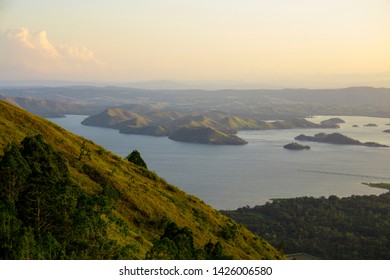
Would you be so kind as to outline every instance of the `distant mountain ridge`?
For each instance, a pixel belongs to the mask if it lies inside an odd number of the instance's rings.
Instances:
[[[214,110],[219,110],[243,117],[252,117],[264,119],[276,119],[299,118],[311,115],[353,115],[383,117],[390,117],[390,88],[357,87],[334,89],[263,89],[241,90],[226,89],[222,90],[201,90],[197,89],[177,90],[164,89],[154,90],[140,89],[128,87],[100,86],[74,86],[52,87],[4,87],[0,87],[0,94],[4,97],[16,97],[48,100],[58,102],[64,102],[73,106],[65,110],[58,108],[44,107],[58,114],[73,114],[94,115],[108,108],[121,106],[125,104],[134,103],[153,106],[170,110],[186,112],[197,110],[202,112]],[[31,112],[39,114],[26,104],[24,108]]]

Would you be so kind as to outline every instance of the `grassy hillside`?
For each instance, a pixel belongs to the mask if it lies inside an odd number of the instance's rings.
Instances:
[[[254,235],[242,226],[237,224],[197,198],[188,194],[169,184],[149,170],[137,166],[122,158],[87,140],[73,134],[42,118],[32,115],[21,109],[0,100],[0,156],[4,154],[5,146],[12,141],[19,143],[27,136],[42,135],[45,142],[56,150],[64,155],[70,175],[72,181],[78,184],[87,196],[109,196],[113,202],[113,207],[108,215],[101,215],[99,220],[107,226],[105,238],[124,248],[130,248],[125,258],[143,259],[151,248],[154,242],[160,238],[167,224],[173,222],[181,228],[186,227],[193,233],[195,247],[201,248],[210,241],[221,244],[225,254],[229,255],[236,259],[278,259],[284,257],[267,242],[261,238]],[[72,256],[77,259],[83,256]],[[107,186],[110,186],[108,195]]]

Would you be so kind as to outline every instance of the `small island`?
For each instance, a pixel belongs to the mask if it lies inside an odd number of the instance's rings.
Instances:
[[[344,123],[346,122],[343,119],[339,118],[331,118],[327,120],[325,120],[320,123],[322,127],[327,128],[338,128],[341,127],[337,124]]]
[[[339,133],[325,134],[327,133],[319,133],[312,136],[307,136],[303,134],[300,135],[294,138],[297,140],[302,141],[309,141],[316,142],[333,144],[346,145],[356,145],[372,147],[390,147],[388,146],[373,142],[364,142],[364,143],[346,136]]]
[[[363,126],[367,127],[376,127],[379,125],[372,123],[370,123]]]
[[[311,147],[306,145],[301,145],[295,142],[290,143],[283,146],[283,148],[291,150],[298,150],[296,151],[303,150],[307,150],[311,149]]]
[[[382,132],[386,133],[390,133],[390,129],[389,130],[385,130]]]

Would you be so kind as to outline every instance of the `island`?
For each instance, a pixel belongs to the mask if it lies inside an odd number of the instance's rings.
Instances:
[[[283,148],[291,150],[298,150],[296,151],[303,150],[308,150],[312,147],[305,145],[301,145],[295,142],[293,142],[288,144],[287,144],[283,146]]]
[[[379,125],[372,123],[370,123],[363,126],[367,127],[376,127]]]
[[[385,130],[382,132],[386,133],[390,133],[390,129],[389,130]]]
[[[339,133],[333,133],[329,134],[323,133],[319,133],[312,136],[307,136],[303,134],[300,135],[294,138],[297,140],[302,141],[309,141],[316,142],[333,144],[346,145],[356,145],[372,147],[390,147],[388,146],[373,142],[361,142],[358,140],[356,140]]]
[[[247,142],[235,135],[224,133],[215,129],[208,127],[182,127],[170,135],[169,139],[176,141],[195,143],[205,144],[224,145],[242,145],[247,144]]]
[[[337,124],[344,123],[346,122],[343,119],[339,118],[330,118],[330,119],[322,121],[320,124],[324,127],[331,128],[338,128],[341,127]]]

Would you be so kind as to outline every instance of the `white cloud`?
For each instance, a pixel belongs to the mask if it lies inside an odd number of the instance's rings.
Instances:
[[[34,33],[25,28],[19,28],[21,29],[9,30],[0,33],[0,44],[2,47],[0,54],[0,63],[2,66],[0,70],[0,79],[88,79],[95,78],[106,71],[104,65],[100,60],[95,57],[94,52],[84,46],[73,46],[66,44],[58,44],[49,40],[46,31],[41,31]]]
[[[59,50],[63,56],[71,59],[85,61],[93,61],[97,62],[97,61],[94,55],[93,51],[90,50],[83,46],[79,47],[78,46],[60,45]]]
[[[54,59],[61,59],[61,57],[57,50],[49,40],[48,40],[46,31],[41,31],[34,34],[31,34],[27,28],[21,28],[16,30],[8,30],[6,33],[7,37],[11,42],[15,43],[19,43],[21,47],[28,49],[37,55],[39,55]]]

